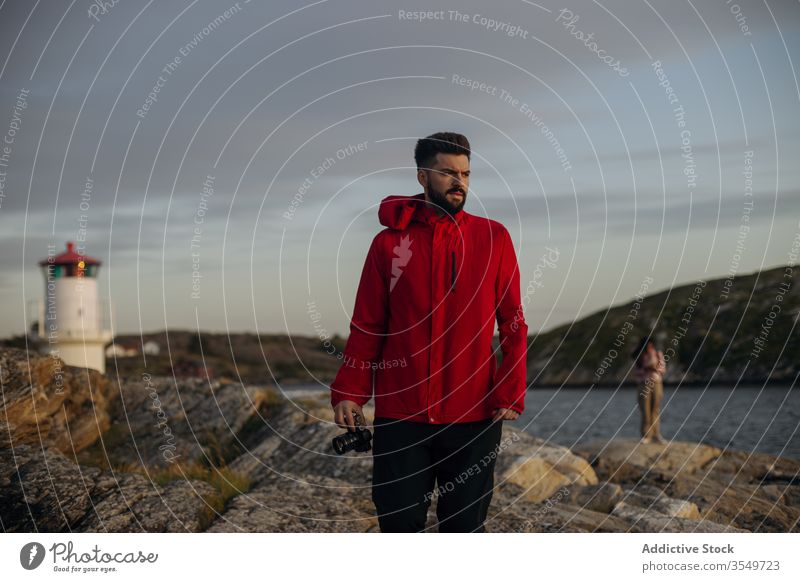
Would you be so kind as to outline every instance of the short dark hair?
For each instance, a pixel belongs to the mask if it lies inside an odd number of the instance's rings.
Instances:
[[[469,140],[464,135],[453,132],[437,132],[417,141],[414,154],[415,160],[418,168],[429,167],[438,153],[457,154],[464,154],[469,160],[471,152]]]

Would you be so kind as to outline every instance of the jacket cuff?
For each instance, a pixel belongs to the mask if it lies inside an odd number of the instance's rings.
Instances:
[[[347,390],[343,391],[331,387],[331,406],[334,407],[340,402],[345,400],[354,402],[363,407],[372,398],[369,396],[352,392]]]
[[[521,415],[524,411],[524,405],[525,391],[523,390],[521,395],[515,399],[506,399],[494,397],[495,398],[490,399],[490,406],[492,410],[499,408],[504,408],[513,410]]]

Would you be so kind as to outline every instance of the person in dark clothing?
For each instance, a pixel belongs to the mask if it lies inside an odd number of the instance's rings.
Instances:
[[[526,387],[527,328],[520,299],[520,275],[513,243],[507,229],[499,222],[467,213],[463,208],[469,192],[470,144],[462,134],[441,131],[416,142],[417,179],[425,191],[413,196],[388,196],[380,203],[379,218],[385,228],[373,238],[362,272],[342,364],[330,388],[336,424],[355,431],[354,414],[364,418],[362,407],[375,396],[373,495],[382,531],[422,531],[434,487],[440,492],[437,504],[440,531],[482,531],[493,489],[493,471],[504,420],[514,420],[523,412]],[[498,326],[502,359],[499,368],[492,345],[495,321]]]

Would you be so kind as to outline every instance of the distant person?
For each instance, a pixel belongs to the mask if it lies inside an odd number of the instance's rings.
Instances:
[[[665,442],[660,433],[660,408],[663,395],[663,376],[666,371],[666,365],[663,353],[656,348],[654,341],[647,336],[641,340],[632,355],[635,362],[634,367],[634,375],[637,385],[637,397],[641,415],[641,423],[640,427],[642,443],[661,443]]]
[[[362,407],[374,396],[375,404],[372,492],[381,532],[415,532],[424,530],[433,490],[438,490],[437,513],[440,532],[482,532],[492,496],[495,461],[501,440],[502,420],[514,421],[523,410],[526,387],[527,327],[521,306],[520,275],[512,239],[502,223],[463,211],[468,196],[470,175],[470,143],[464,135],[443,131],[418,140],[415,150],[416,178],[425,191],[411,196],[390,195],[382,200],[378,213],[383,229],[373,239],[362,271],[343,361],[330,390],[336,425],[355,432],[354,415],[364,418]],[[492,344],[495,321],[498,325],[502,363],[498,368]]]

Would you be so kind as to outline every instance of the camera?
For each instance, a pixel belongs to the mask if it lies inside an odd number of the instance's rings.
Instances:
[[[368,429],[364,428],[360,416],[354,412],[354,418],[356,429],[353,433],[349,431],[332,439],[332,446],[334,450],[339,456],[351,450],[358,452],[365,452],[371,450],[372,433]]]

